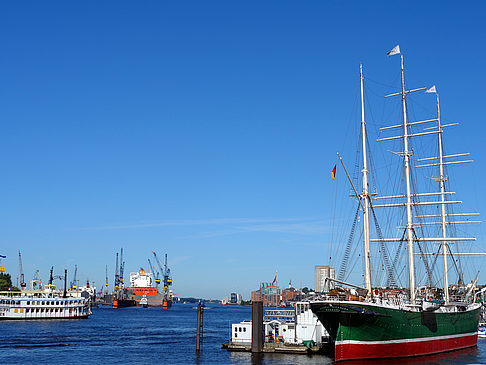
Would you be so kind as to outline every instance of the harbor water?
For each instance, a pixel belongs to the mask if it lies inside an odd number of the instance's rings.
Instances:
[[[95,308],[91,317],[85,320],[17,321],[1,321],[0,364],[162,364],[318,364],[333,364],[333,359],[322,355],[254,354],[241,352],[231,352],[221,349],[221,345],[228,340],[230,333],[230,323],[251,319],[251,306],[234,306],[208,305],[204,313],[204,327],[202,351],[198,356],[195,352],[196,342],[196,304],[174,304],[170,310],[163,310],[159,308],[148,308],[144,309],[130,308],[114,309],[106,307]],[[407,364],[486,364],[486,339],[478,339],[478,347],[429,357],[379,362],[375,361],[358,363]]]

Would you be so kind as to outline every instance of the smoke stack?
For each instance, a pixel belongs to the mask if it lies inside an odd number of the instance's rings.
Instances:
[[[65,269],[64,284],[64,290],[63,297],[66,298],[67,294],[67,269]]]

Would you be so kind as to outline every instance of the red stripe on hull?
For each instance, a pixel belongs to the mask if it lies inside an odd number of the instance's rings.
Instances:
[[[369,359],[388,358],[409,357],[433,354],[450,351],[476,346],[477,344],[477,334],[446,339],[393,343],[369,344],[336,344],[335,349],[335,361],[339,361],[359,359]]]

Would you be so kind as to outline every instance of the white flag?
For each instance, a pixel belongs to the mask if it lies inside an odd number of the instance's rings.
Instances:
[[[434,86],[431,87],[424,92],[426,93],[437,93],[435,84]]]
[[[391,56],[396,54],[400,54],[400,49],[398,44],[397,46],[395,46],[392,50],[387,53],[387,56]]]

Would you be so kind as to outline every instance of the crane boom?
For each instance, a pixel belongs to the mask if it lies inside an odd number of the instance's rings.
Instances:
[[[20,284],[20,289],[23,290],[25,289],[26,285],[24,278],[23,268],[22,263],[21,252],[19,249],[19,266]]]
[[[114,284],[114,288],[116,291],[119,287],[119,272],[118,261],[119,263],[118,256],[118,251],[116,254],[115,277]]]
[[[105,285],[104,294],[107,295],[108,295],[108,285],[109,287],[108,278],[108,267],[106,264],[106,276]]]
[[[161,272],[164,273],[164,269],[155,252],[153,250],[152,252],[155,258],[157,264]]]
[[[160,284],[159,272],[155,270],[154,265],[153,267],[152,263],[150,259],[148,259],[149,266],[152,273],[154,277],[154,280],[156,284],[157,287],[158,285],[159,284]]]
[[[172,280],[170,274],[170,269],[168,268],[167,261],[167,254],[165,254],[165,264],[163,267],[162,265],[154,251],[152,251],[158,266],[161,271],[163,275],[163,280],[164,290],[167,294],[168,290],[168,286],[172,285]]]
[[[121,248],[120,259],[120,269],[119,274],[120,272],[119,278],[119,282],[122,284],[119,286],[123,287],[124,285],[124,267],[125,263],[123,260],[123,248]]]
[[[73,279],[70,284],[71,290],[75,290],[77,287],[77,282],[76,280],[77,276],[77,272],[78,268],[76,264],[75,266],[75,269],[73,277]]]

